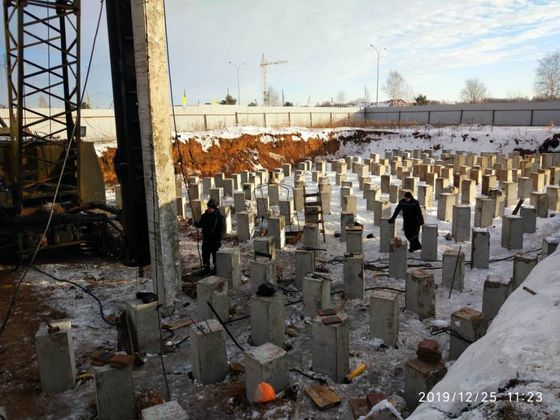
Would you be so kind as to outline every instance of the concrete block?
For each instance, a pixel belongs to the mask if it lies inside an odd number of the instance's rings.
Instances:
[[[324,215],[330,215],[331,213],[331,209],[332,195],[330,191],[325,191],[320,193],[320,197],[323,214]]]
[[[270,215],[269,197],[265,196],[266,197],[258,197],[256,198],[257,210],[257,217],[263,218],[267,218]]]
[[[347,178],[347,174],[345,173],[336,173],[335,178],[335,185],[340,186]]]
[[[389,290],[378,289],[373,291],[370,300],[369,310],[370,322],[370,338],[381,338],[387,346],[395,347],[398,343],[399,321],[399,296],[397,292]]]
[[[315,258],[314,251],[310,251],[301,249],[297,249],[295,256],[295,282],[297,287],[301,289],[303,286],[303,281],[306,275],[314,271],[315,269]]]
[[[346,252],[350,254],[363,254],[363,226],[356,226],[348,227],[345,228],[346,232]]]
[[[191,184],[189,185],[188,186],[188,190],[189,200],[198,200],[202,199],[203,195],[203,186],[200,184]]]
[[[519,253],[514,256],[513,265],[512,291],[518,288],[521,284],[525,280],[532,270],[538,263],[538,257],[529,255],[524,253]]]
[[[349,324],[347,315],[339,312],[337,315],[341,322],[327,325],[323,322],[323,318],[318,316],[314,318],[312,325],[312,367],[315,372],[327,375],[336,382],[342,383],[349,370]]]
[[[231,206],[227,205],[223,205],[219,209],[221,213],[224,217],[225,225],[225,234],[229,236],[232,232],[232,210]]]
[[[422,227],[422,242],[421,259],[425,261],[437,261],[438,251],[438,224],[424,224]]]
[[[512,278],[508,277],[488,275],[484,283],[483,296],[482,311],[488,324],[494,319],[501,307],[513,290]]]
[[[269,216],[268,219],[268,234],[274,238],[275,244],[276,249],[283,249],[285,245],[285,220],[283,217]]]
[[[355,254],[351,256],[345,256],[343,268],[343,276],[345,299],[363,299],[364,295],[364,277],[363,254]]]
[[[462,242],[470,240],[471,232],[471,209],[470,205],[453,205],[452,235],[456,242]]]
[[[287,362],[287,353],[281,348],[271,343],[267,343],[251,349],[245,353],[245,374],[246,396],[250,404],[255,402],[255,392],[259,383],[269,383],[277,394],[289,387],[289,374]]]
[[[132,419],[136,418],[135,407],[134,387],[133,387],[131,366],[120,368],[114,368],[108,365],[98,367],[93,367],[95,382],[95,394],[98,418],[101,420],[113,420]]]
[[[242,191],[244,192],[246,201],[247,200],[252,200],[254,195],[254,184],[252,183],[244,183],[242,187]]]
[[[165,419],[182,420],[188,420],[189,417],[184,409],[179,405],[177,401],[173,400],[168,402],[143,409],[141,413],[141,420],[161,420]]]
[[[289,199],[291,200],[281,200],[278,202],[280,215],[284,217],[285,225],[291,225],[292,221],[292,218],[295,212],[294,209],[294,204],[293,200]]]
[[[278,291],[274,296],[266,297],[252,295],[249,301],[251,329],[251,339],[252,345],[257,346],[267,343],[272,343],[282,348],[284,347],[285,335],[284,294]]]
[[[218,207],[222,205],[222,198],[224,194],[223,192],[223,188],[221,187],[210,188],[209,195],[210,199],[213,199]]]
[[[407,409],[411,411],[419,405],[419,401],[422,395],[427,395],[430,390],[445,376],[447,370],[443,361],[434,364],[426,362],[417,358],[406,361],[404,372],[405,379],[404,388],[404,393]]]
[[[537,213],[535,207],[531,206],[522,206],[520,210],[520,215],[523,220],[523,233],[535,233],[536,229]]]
[[[545,183],[545,175],[542,173],[532,173],[531,176],[533,191],[536,192],[540,192],[544,189]]]
[[[321,218],[320,215],[320,210],[321,210],[320,206],[311,206],[307,205],[305,208],[305,212],[304,217],[305,223],[313,223],[317,224],[319,223]]]
[[[505,195],[505,207],[512,207],[516,205],[518,201],[518,194],[517,190],[518,188],[517,183],[511,182],[507,182],[503,181],[505,182],[500,182],[500,188],[504,191]]]
[[[206,202],[202,200],[191,200],[190,205],[191,203],[191,212],[194,223],[200,221],[201,216],[206,210],[207,209]]]
[[[384,201],[373,201],[373,213],[374,225],[379,226],[382,218],[387,218],[387,219],[391,217],[391,203]]]
[[[530,195],[530,204],[536,208],[537,217],[542,218],[548,218],[548,208],[549,210],[548,195],[543,192],[532,191]]]
[[[461,204],[475,205],[476,196],[476,182],[471,179],[465,179],[461,181]]]
[[[560,237],[556,236],[549,236],[544,238],[543,239],[543,244],[542,249],[541,258],[545,258],[555,252],[558,247],[560,241]]]
[[[523,249],[523,243],[524,221],[521,216],[513,215],[506,215],[502,220],[502,227],[501,246],[509,250],[514,249]]]
[[[526,177],[518,177],[517,184],[518,182],[518,198],[521,199],[528,199],[530,198],[530,194],[532,191],[532,183],[530,178]]]
[[[431,185],[425,184],[420,184],[422,185],[418,185],[418,200],[421,206],[425,208],[425,209],[432,208],[433,206],[433,188]]]
[[[390,243],[389,254],[389,277],[397,279],[405,279],[407,270],[408,246],[408,242],[403,239],[399,241],[395,240],[396,238]]]
[[[346,195],[342,197],[342,211],[354,214],[357,214],[357,197],[353,195]]]
[[[304,189],[302,188],[294,188],[293,192],[294,198],[294,206],[296,211],[300,211],[304,210]]]
[[[559,186],[547,186],[546,191],[546,193],[548,197],[548,206],[549,210],[552,210],[557,212],[560,211],[560,201]]]
[[[161,344],[159,315],[157,309],[158,301],[145,304],[139,299],[135,299],[125,303],[125,310],[130,330],[131,339],[135,352],[142,352],[156,354],[161,351]]]
[[[282,167],[284,174],[285,177],[288,177],[292,175],[292,165],[288,163],[284,163],[282,166]]]
[[[456,333],[460,338],[453,334],[450,337],[449,360],[456,360],[467,348],[471,343],[476,341],[485,334],[487,325],[485,317],[483,313],[469,308],[463,308],[451,314],[450,329]]]
[[[214,384],[223,381],[228,373],[228,367],[225,336],[225,331],[221,324],[216,319],[211,319],[196,324],[190,327],[190,343],[192,372],[195,379],[202,384]]]
[[[224,322],[229,319],[229,306],[227,292],[227,280],[228,279],[216,276],[211,276],[198,281],[197,286],[197,296],[198,318],[200,320],[214,319],[216,317],[207,303],[208,301]]]
[[[488,196],[491,189],[493,189],[497,187],[497,179],[496,175],[483,175],[482,177],[482,181],[481,194],[484,195]]]
[[[327,309],[331,307],[331,298],[330,294],[331,288],[331,282],[329,279],[325,278],[318,274],[311,273],[304,278],[303,285],[303,305],[304,303],[303,311],[305,316],[310,317],[316,317],[318,309]]]
[[[204,177],[202,181],[202,192],[204,196],[208,196],[210,193],[210,189],[214,188],[215,187],[214,178],[212,177]],[[191,199],[193,199],[192,196]]]
[[[483,197],[477,197],[476,200],[474,218],[474,227],[487,227],[492,226],[493,221],[495,204],[493,200],[489,198]]]
[[[223,181],[225,178],[225,174],[223,173],[216,173],[214,176],[214,183],[216,188],[222,188],[223,186]]]
[[[274,245],[274,238],[270,236],[266,237],[259,237],[254,239],[253,243],[255,256],[265,256],[263,257],[270,256],[271,261],[276,259],[276,249]]]
[[[455,195],[448,193],[440,193],[438,199],[437,216],[437,220],[450,222],[452,220],[453,212],[453,206],[455,202]]]
[[[401,186],[397,184],[391,184],[389,188],[389,199],[390,203],[394,203],[392,204],[398,203],[401,197]]]
[[[471,264],[472,268],[478,268],[487,269],[489,266],[490,242],[490,235],[487,229],[483,228],[474,228],[472,231],[471,260]]]
[[[259,259],[261,260],[250,261],[250,288],[251,294],[255,294],[257,291],[259,286],[265,282],[275,285],[277,284],[277,279],[276,262],[271,260]]]
[[[433,318],[435,315],[435,309],[436,299],[435,295],[436,287],[434,280],[434,275],[422,270],[408,270],[406,281],[405,305],[407,309],[417,314],[419,319],[422,320],[429,318]]]
[[[253,213],[245,211],[237,212],[237,227],[238,239],[240,242],[249,241],[253,237],[255,230],[255,217]]]
[[[340,189],[340,204],[341,208],[344,206],[345,202],[344,197],[347,196],[352,196],[353,194],[353,190],[352,186],[342,186]]]
[[[232,197],[235,191],[235,186],[234,188],[235,183],[233,179],[229,178],[225,178],[223,181],[223,191],[225,196]]]
[[[49,334],[47,325],[43,323],[40,326],[34,337],[42,391],[45,393],[58,393],[69,389],[73,389],[75,385],[76,369],[72,336],[71,324],[70,320],[52,321],[50,325],[55,328],[59,328],[59,331]]]
[[[382,174],[380,177],[380,182],[381,192],[384,194],[389,194],[390,192],[390,188],[392,177],[391,175],[387,174]]]
[[[451,287],[455,290],[462,291],[464,286],[464,278],[465,256],[463,252],[456,249],[449,249],[443,252],[443,260],[442,283],[443,287],[447,289],[451,289]]]
[[[216,252],[217,262],[217,270],[216,274],[220,277],[228,279],[228,288],[233,289],[239,288],[241,285],[240,254],[240,248],[221,248]]]
[[[303,247],[309,249],[313,249],[315,253],[315,256],[318,256],[320,251],[318,251],[319,245],[319,239],[320,229],[318,224],[305,224],[303,228]]]
[[[380,223],[380,237],[379,242],[380,246],[379,251],[380,252],[386,253],[390,251],[390,246],[391,242],[395,236],[395,223],[388,223],[388,218],[381,218]]]

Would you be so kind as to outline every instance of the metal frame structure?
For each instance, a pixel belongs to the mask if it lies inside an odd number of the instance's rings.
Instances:
[[[14,208],[18,211],[27,203],[41,203],[53,199],[68,147],[68,155],[58,194],[59,200],[74,205],[79,204],[79,180],[78,174],[80,139],[80,0],[4,0],[4,21],[10,118],[10,142],[8,162],[8,184],[12,193]],[[38,102],[48,103],[48,109],[36,109]],[[28,121],[26,117],[31,115],[38,117]]]

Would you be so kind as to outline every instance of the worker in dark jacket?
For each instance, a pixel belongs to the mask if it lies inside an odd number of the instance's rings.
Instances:
[[[401,210],[402,210],[403,216],[403,230],[410,245],[409,251],[413,252],[422,248],[421,244],[419,241],[420,226],[424,225],[424,220],[419,202],[415,199],[411,193],[407,191],[405,194],[403,199],[401,199],[392,216],[388,221],[392,225]]]
[[[210,199],[207,204],[207,209],[198,222],[195,222],[195,226],[202,229],[203,240],[202,245],[202,249],[203,271],[206,273],[210,272],[210,257],[211,255],[214,267],[214,273],[216,270],[216,255],[217,251],[221,246],[221,240],[223,239],[225,232],[225,218],[220,212],[214,199]]]

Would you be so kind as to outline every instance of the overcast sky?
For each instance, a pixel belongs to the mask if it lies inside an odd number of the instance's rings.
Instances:
[[[387,99],[382,87],[391,68],[399,71],[407,81],[415,94],[423,93],[430,99],[456,101],[467,78],[478,78],[486,84],[492,97],[505,97],[516,94],[532,97],[534,77],[539,58],[560,48],[560,0],[554,0],[315,0],[167,0],[167,7],[172,75],[175,97],[174,102],[179,104],[184,89],[190,105],[223,98],[228,88],[232,96],[237,96],[236,70],[228,61],[247,64],[240,69],[242,105],[254,100],[262,103],[260,61],[263,52],[271,60],[287,60],[288,64],[269,66],[269,83],[277,91],[284,90],[286,99],[302,105],[326,101],[344,91],[347,100],[364,96],[364,86],[369,90],[370,99],[375,102],[376,80],[376,54],[369,43],[381,48],[379,100]],[[88,91],[95,106],[108,106],[111,102],[109,62],[105,20],[104,16]],[[90,49],[99,0],[82,0],[83,53],[84,65]],[[6,82],[2,81],[0,88],[5,91]]]

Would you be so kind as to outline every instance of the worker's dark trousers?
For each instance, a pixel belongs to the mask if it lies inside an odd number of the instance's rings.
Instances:
[[[409,242],[409,246],[412,251],[418,250],[422,248],[421,244],[419,240],[420,226],[416,225],[414,226],[407,226],[403,229],[406,237]]]
[[[203,269],[209,272],[210,268],[210,256],[212,256],[212,260],[214,268],[216,268],[216,254],[218,250],[221,246],[221,243],[217,243],[212,241],[203,241],[202,246],[202,251]]]

